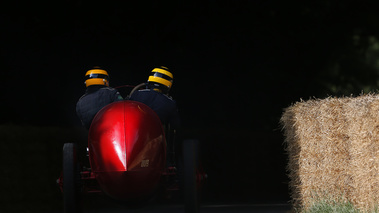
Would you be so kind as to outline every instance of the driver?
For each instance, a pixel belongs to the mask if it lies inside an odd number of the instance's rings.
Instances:
[[[119,93],[116,89],[109,87],[109,77],[108,72],[98,67],[94,67],[93,69],[87,71],[85,75],[85,79],[86,91],[84,95],[78,100],[76,107],[76,112],[82,123],[87,129],[89,129],[93,119],[97,112],[105,106],[113,102],[123,100],[122,96]]]
[[[180,121],[176,103],[168,94],[172,86],[173,80],[173,76],[167,67],[162,66],[152,70],[147,82],[146,89],[136,91],[132,93],[129,99],[130,100],[141,102],[145,104],[155,111],[159,117],[164,127],[166,133],[167,151],[167,164],[171,166],[175,166],[175,137],[176,131],[180,125]]]
[[[136,91],[132,93],[129,99],[130,100],[141,102],[145,104],[155,111],[159,117],[163,125],[167,128],[169,124],[171,129],[176,129],[180,126],[180,122],[176,102],[168,95],[173,83],[173,76],[167,67],[160,66],[162,67],[152,69],[146,85],[146,89]]]

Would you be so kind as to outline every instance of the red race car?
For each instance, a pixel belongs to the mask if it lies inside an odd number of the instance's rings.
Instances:
[[[151,108],[140,102],[126,100],[109,104],[97,113],[90,127],[88,137],[88,156],[90,168],[83,167],[79,161],[76,143],[65,143],[63,147],[63,171],[58,183],[63,194],[64,204],[64,212],[78,212],[80,208],[80,197],[88,193],[103,193],[116,200],[127,201],[139,201],[148,199],[162,187],[167,191],[183,189],[186,212],[196,212],[198,208],[197,199],[197,189],[206,176],[204,172],[199,170],[197,166],[197,140],[184,140],[182,157],[183,163],[180,176],[176,167],[166,164],[166,152],[167,147],[165,130],[158,116]],[[180,177],[183,177],[183,184],[178,184]]]

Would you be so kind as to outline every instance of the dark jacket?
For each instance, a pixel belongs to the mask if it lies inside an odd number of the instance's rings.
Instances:
[[[170,124],[170,128],[175,129],[177,129],[180,125],[180,121],[176,103],[172,98],[166,95],[151,89],[145,89],[143,90],[135,91],[128,100],[132,100],[144,103],[145,104],[155,111],[164,125]]]
[[[117,90],[113,88],[99,85],[94,85],[88,87],[85,93],[78,101],[76,107],[76,112],[82,123],[88,130],[94,117],[100,109],[101,109],[105,106],[113,102],[118,101],[123,99]]]

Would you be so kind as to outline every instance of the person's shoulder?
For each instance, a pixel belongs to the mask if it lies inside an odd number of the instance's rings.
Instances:
[[[104,87],[100,88],[100,90],[104,90],[113,91],[117,91],[117,89],[110,87]]]
[[[164,98],[165,98],[167,103],[169,103],[173,106],[176,106],[176,101],[170,96],[166,94],[162,94]]]
[[[149,89],[144,89],[140,90],[134,91],[138,93],[142,93],[151,92],[151,90]]]
[[[131,95],[131,97],[135,97],[141,95],[148,94],[146,93],[150,91],[145,89],[144,89],[142,90],[138,90],[134,91]]]
[[[103,87],[98,90],[106,93],[113,93],[111,94],[115,93],[118,93],[118,90],[114,88],[110,87]]]
[[[78,100],[78,102],[81,101],[89,95],[91,95],[90,91],[89,93],[88,90],[86,90],[86,91]]]
[[[161,96],[162,96],[170,100],[174,101],[174,99],[172,98],[173,97],[167,94],[161,93],[160,92]]]
[[[82,100],[83,98],[87,96],[87,93],[83,94],[78,100]]]
[[[163,95],[164,97],[172,101],[174,101],[172,97],[168,95],[164,94]]]
[[[138,90],[133,92],[132,96],[138,96],[136,95],[146,96],[150,96],[157,95],[154,93],[156,92],[149,89],[141,89],[143,90]]]

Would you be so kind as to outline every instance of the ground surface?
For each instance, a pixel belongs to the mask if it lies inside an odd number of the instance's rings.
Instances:
[[[96,203],[91,203],[91,207],[87,205],[83,210],[83,213],[159,213],[163,212],[178,213],[183,213],[185,212],[183,204],[150,204],[142,207],[136,208],[130,208],[126,206],[119,204],[107,201],[106,202],[97,200]],[[220,213],[248,213],[286,213],[290,212],[291,206],[285,203],[269,204],[260,204],[238,203],[205,203],[200,206],[200,213],[211,213],[215,212]],[[57,211],[58,213],[63,211]]]
[[[247,212],[252,213],[285,213],[290,211],[289,205],[283,204],[269,204],[271,205],[259,204],[209,204],[207,205],[203,205],[200,209],[200,213],[211,213],[215,212],[220,213],[237,213],[235,212],[243,213]],[[159,205],[157,206],[150,206],[139,209],[130,209],[119,207],[115,207],[103,208],[91,210],[84,210],[85,213],[119,213],[152,213],[161,212],[180,213],[184,212],[184,207],[181,205]]]

